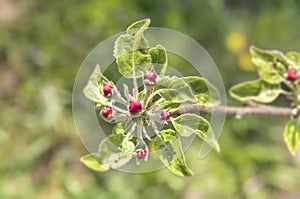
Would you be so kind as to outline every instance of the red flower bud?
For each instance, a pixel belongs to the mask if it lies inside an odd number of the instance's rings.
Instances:
[[[293,70],[291,70],[287,72],[286,75],[286,79],[289,81],[295,81],[295,80],[297,76],[297,71]]]
[[[106,107],[102,108],[102,109],[100,113],[101,115],[102,116],[107,119],[110,117],[111,117],[112,113],[112,109],[109,107]]]
[[[137,158],[140,159],[144,159],[147,155],[147,150],[142,149],[138,149],[140,150],[137,150]]]
[[[113,87],[111,84],[105,84],[103,87],[103,94],[106,98],[107,97],[112,95]]]
[[[169,119],[170,117],[170,113],[169,112],[163,111],[161,114],[161,120],[164,120],[165,121]]]
[[[140,112],[141,112],[142,108],[142,105],[139,101],[135,100],[130,100],[129,108],[128,110],[132,116],[133,115],[134,115]]]

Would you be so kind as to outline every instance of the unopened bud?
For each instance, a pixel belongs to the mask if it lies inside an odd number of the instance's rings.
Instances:
[[[112,109],[109,107],[105,107],[101,109],[100,114],[100,115],[106,119],[109,119],[111,117],[112,113]]]
[[[155,71],[146,71],[143,78],[144,85],[149,86],[155,86],[160,80],[160,78]]]
[[[106,97],[108,97],[112,95],[113,89],[113,85],[109,84],[105,84],[103,87],[103,95]]]
[[[142,149],[138,149],[136,152],[137,154],[136,155],[138,159],[144,159],[147,155],[148,151],[147,153],[147,150]]]
[[[142,106],[141,102],[140,102],[136,100],[132,99],[131,101],[130,99],[130,102],[128,110],[129,111],[131,115],[133,115],[137,114],[142,111]]]
[[[295,81],[297,77],[297,71],[295,70],[289,70],[286,74],[286,79],[289,81]]]
[[[170,113],[165,111],[163,111],[160,116],[161,116],[161,120],[166,121],[170,119]]]

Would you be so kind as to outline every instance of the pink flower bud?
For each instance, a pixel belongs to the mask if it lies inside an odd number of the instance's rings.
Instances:
[[[165,120],[163,121],[169,120],[170,116],[170,113],[165,111],[164,110],[161,114],[161,120]]]
[[[144,159],[147,155],[148,152],[146,151],[148,150],[140,149],[136,151],[137,153],[137,158],[140,159]]]
[[[100,113],[101,115],[102,116],[107,119],[111,117],[112,113],[112,109],[109,107],[106,107],[102,108],[102,109]]]
[[[158,76],[156,72],[150,71],[146,71],[143,78],[144,84],[148,86],[155,85],[160,81],[160,77]]]
[[[112,95],[113,87],[111,84],[105,84],[103,87],[103,94],[106,98],[107,97]]]
[[[128,110],[132,116],[133,115],[134,115],[140,112],[141,112],[142,108],[142,105],[139,101],[135,100],[130,100],[129,108]]]
[[[295,81],[295,80],[297,76],[297,71],[293,70],[291,70],[287,72],[286,75],[286,79],[289,81]]]
[[[149,80],[151,82],[156,82],[157,74],[155,72],[151,72],[150,71],[146,72],[146,74],[144,75],[144,79]]]

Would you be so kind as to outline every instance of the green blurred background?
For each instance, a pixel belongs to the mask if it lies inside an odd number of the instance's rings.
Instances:
[[[128,25],[141,18],[152,18],[151,26],[170,28],[186,34],[197,40],[210,54],[221,71],[226,89],[239,82],[256,78],[255,68],[251,63],[247,48],[252,44],[265,49],[293,50],[300,51],[300,1],[261,0],[209,0],[164,0],[160,1],[142,0],[92,0],[88,1],[70,0],[0,0],[0,159],[0,199],[30,199],[34,198],[53,199],[72,198],[76,199],[141,198],[160,198],[205,199],[216,198],[295,199],[300,197],[300,153],[292,158],[283,142],[282,133],[287,118],[266,118],[246,117],[241,120],[228,117],[220,140],[221,154],[212,153],[204,159],[198,160],[198,149],[194,146],[187,154],[188,161],[197,175],[190,178],[178,178],[165,169],[147,174],[129,174],[113,171],[105,173],[96,173],[85,168],[79,161],[79,157],[87,153],[77,134],[72,116],[71,103],[72,88],[76,73],[81,63],[89,51],[100,42],[112,35],[125,30]],[[239,104],[228,98],[228,105]],[[282,98],[280,103],[287,103]]]

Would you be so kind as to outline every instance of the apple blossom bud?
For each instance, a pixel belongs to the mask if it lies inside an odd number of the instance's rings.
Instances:
[[[153,86],[157,84],[160,80],[160,78],[155,71],[145,71],[145,73],[143,79],[144,85],[149,86]]]
[[[142,149],[138,149],[136,152],[137,154],[136,155],[138,159],[144,159],[147,155],[148,151],[147,153],[147,150]]]
[[[103,87],[103,95],[106,97],[108,97],[112,95],[113,90],[113,86],[110,84],[105,84]]]
[[[133,99],[131,100],[130,101],[130,102],[128,110],[132,116],[133,115],[134,115],[140,112],[141,112],[142,108],[142,104],[138,101]]]
[[[295,81],[295,80],[297,76],[297,71],[295,70],[289,70],[286,74],[286,79],[289,81]]]
[[[161,116],[161,120],[165,121],[170,119],[170,113],[165,111],[163,111],[160,116]]]
[[[105,107],[101,109],[100,114],[102,116],[106,119],[109,119],[111,117],[112,113],[112,109],[109,107]]]

